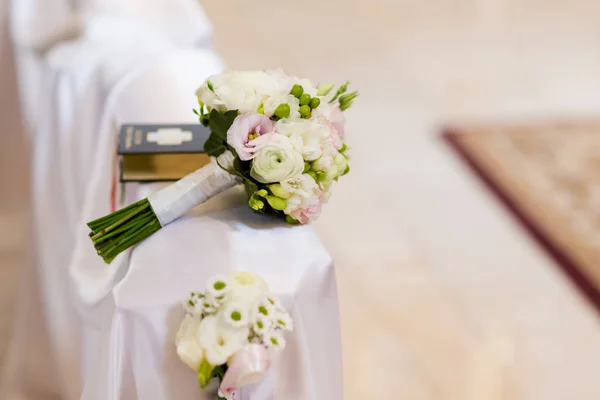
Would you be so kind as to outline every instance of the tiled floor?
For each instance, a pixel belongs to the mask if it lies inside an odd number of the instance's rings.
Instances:
[[[278,67],[321,81],[350,79],[362,95],[348,117],[349,141],[352,147],[352,173],[341,182],[317,227],[337,262],[342,313],[347,399],[387,398],[417,400],[562,400],[566,399],[593,400],[600,398],[600,325],[596,315],[511,218],[435,137],[443,122],[467,119],[494,119],[594,113],[600,109],[600,3],[589,0],[554,2],[535,0],[254,0],[201,0],[214,24],[216,47],[232,68]],[[5,346],[18,257],[25,217],[26,185],[12,191],[0,190],[0,345]],[[26,181],[27,166],[22,137],[17,128],[3,130],[0,148],[0,188]],[[15,110],[2,106],[0,117],[13,115]]]

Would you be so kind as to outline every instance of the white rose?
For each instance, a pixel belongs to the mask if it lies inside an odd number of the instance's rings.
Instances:
[[[219,314],[217,315],[210,315],[201,320],[198,332],[198,340],[201,346],[205,350],[206,359],[211,365],[216,366],[225,364],[230,357],[248,343],[249,328],[247,326],[239,328],[233,328],[225,322],[225,317]]]
[[[322,155],[324,144],[330,136],[329,128],[316,119],[301,119],[295,120],[283,119],[278,121],[275,127],[275,131],[290,138],[295,148],[302,153],[304,160],[311,161],[318,159]]]
[[[200,324],[200,318],[196,316],[186,315],[176,336],[176,350],[178,355],[183,362],[191,368],[196,371],[200,365],[203,359],[203,351],[197,339],[198,337],[198,331]]]
[[[202,102],[210,108],[214,108],[222,112],[229,110],[237,110],[241,113],[256,112],[260,106],[267,98],[279,95],[289,90],[289,79],[276,75],[270,74],[264,71],[231,71],[209,77],[205,83],[198,89],[197,94]]]
[[[301,174],[304,168],[304,161],[301,153],[296,150],[288,137],[280,134],[274,133],[271,137],[270,141],[260,150],[252,161],[251,176],[258,181],[262,183],[272,183],[295,177]]]

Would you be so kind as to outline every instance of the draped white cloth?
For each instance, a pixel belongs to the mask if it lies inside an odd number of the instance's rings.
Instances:
[[[46,105],[41,100],[44,85],[47,79],[43,78],[46,65],[45,54],[62,42],[84,38],[85,43],[101,41],[110,45],[110,38],[126,39],[135,37],[142,43],[154,40],[167,41],[177,45],[192,45],[198,47],[209,47],[212,29],[211,24],[196,0],[11,0],[11,29],[15,50],[16,62],[19,72],[19,89],[25,120],[31,133],[35,135],[40,117],[40,109]]]
[[[289,345],[270,377],[261,384],[244,392],[242,398],[263,399],[342,399],[341,346],[335,275],[330,258],[311,227],[292,228],[253,214],[245,204],[244,195],[237,187],[193,210],[196,217],[175,221],[131,251],[121,255],[109,266],[104,265],[87,236],[87,229],[81,224],[74,258],[69,268],[79,295],[86,305],[88,315],[97,310],[99,330],[90,329],[88,337],[103,346],[88,347],[97,352],[87,355],[92,361],[87,369],[84,399],[151,399],[210,398],[214,393],[200,392],[194,373],[182,364],[175,354],[174,339],[182,314],[180,302],[192,290],[200,288],[212,274],[232,270],[249,270],[261,274],[291,311],[297,330],[288,337]],[[112,178],[104,172],[111,169],[114,140],[119,124],[134,121],[147,123],[174,122],[195,122],[195,116],[190,112],[195,104],[193,89],[209,74],[219,68],[218,62],[197,51],[179,51],[122,82],[109,101],[101,129],[94,170],[85,201],[85,219],[89,220],[110,212],[108,197]],[[129,202],[146,197],[162,185],[129,185],[125,192]]]
[[[173,333],[179,325],[179,302],[192,289],[200,288],[213,272],[237,269],[253,270],[264,276],[296,318],[296,330],[288,339],[290,343],[270,377],[256,387],[243,392],[243,398],[262,399],[342,399],[341,349],[336,284],[331,259],[310,227],[291,229],[253,215],[242,203],[244,198],[235,189],[199,208],[201,216],[176,222],[132,252],[128,250],[107,267],[93,249],[85,222],[110,212],[110,197],[114,176],[116,138],[119,124],[126,122],[160,123],[197,121],[191,111],[196,104],[194,90],[207,76],[223,69],[220,60],[210,51],[180,47],[159,32],[133,28],[124,20],[99,18],[89,23],[82,38],[56,47],[46,54],[35,142],[34,167],[34,224],[32,261],[24,270],[15,334],[1,399],[57,398],[64,399],[169,399],[208,396],[200,393],[194,375],[175,358]],[[129,186],[126,193],[129,201],[149,195],[158,185]]]
[[[84,196],[89,185],[99,142],[99,126],[107,98],[120,81],[164,57],[181,45],[175,42],[184,35],[174,19],[169,21],[178,33],[171,37],[164,34],[170,24],[163,24],[161,29],[153,30],[149,23],[143,28],[135,20],[129,21],[113,10],[113,19],[101,14],[90,15],[78,40],[62,43],[39,53],[39,45],[68,23],[71,8],[53,0],[18,0],[13,3],[13,32],[16,56],[33,62],[18,63],[23,107],[31,129],[35,130],[33,162],[33,219],[30,260],[23,268],[15,329],[0,393],[2,399],[38,399],[42,398],[79,399],[82,391],[85,361],[87,313],[70,282],[68,268],[75,249],[77,227],[83,222]],[[211,28],[205,18],[198,18],[194,34],[186,38],[185,45],[207,42]],[[219,61],[211,52],[197,50],[207,58],[212,72],[221,68]],[[183,9],[189,28],[194,14]],[[151,8],[151,0],[142,5]],[[203,16],[201,8],[196,15]]]

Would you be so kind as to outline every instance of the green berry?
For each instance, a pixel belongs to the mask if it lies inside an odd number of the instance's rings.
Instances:
[[[299,112],[302,117],[307,118],[310,116],[311,110],[309,106],[307,105],[303,105],[299,108]]]
[[[310,108],[312,109],[316,109],[320,104],[320,99],[316,97],[315,97],[313,98],[312,98],[309,104]]]
[[[303,87],[301,85],[297,84],[295,84],[292,89],[290,93],[291,94],[297,98],[299,98],[303,95],[304,91]]]
[[[306,93],[303,93],[299,98],[300,105],[307,105],[310,103],[311,99],[311,98],[310,94]]]
[[[291,111],[289,105],[285,103],[281,103],[276,109],[274,115],[281,119],[290,117],[289,116]]]

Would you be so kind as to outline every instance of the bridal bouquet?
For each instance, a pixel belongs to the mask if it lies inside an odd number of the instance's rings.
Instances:
[[[344,111],[350,107],[358,92],[348,92],[348,82],[337,88],[332,84],[314,86],[310,81],[286,75],[281,71],[228,72],[208,78],[197,91],[199,110],[194,110],[202,123],[210,128],[211,134],[205,145],[205,151],[212,157],[212,162],[168,187],[132,205],[89,223],[90,235],[99,254],[108,264],[124,250],[151,235],[195,206],[237,184],[244,184],[247,193],[249,206],[256,212],[281,218],[291,224],[305,224],[317,218],[323,205],[329,199],[331,185],[350,171],[344,141]]]
[[[201,387],[206,388],[213,378],[219,381],[218,399],[234,399],[236,390],[248,385],[259,382],[270,366],[269,351],[282,350],[285,346],[284,332],[293,330],[292,319],[276,298],[269,295],[266,282],[258,275],[247,272],[235,272],[227,276],[218,275],[210,279],[204,292],[193,292],[185,303],[186,314],[176,337],[177,353],[182,361],[196,372]]]

